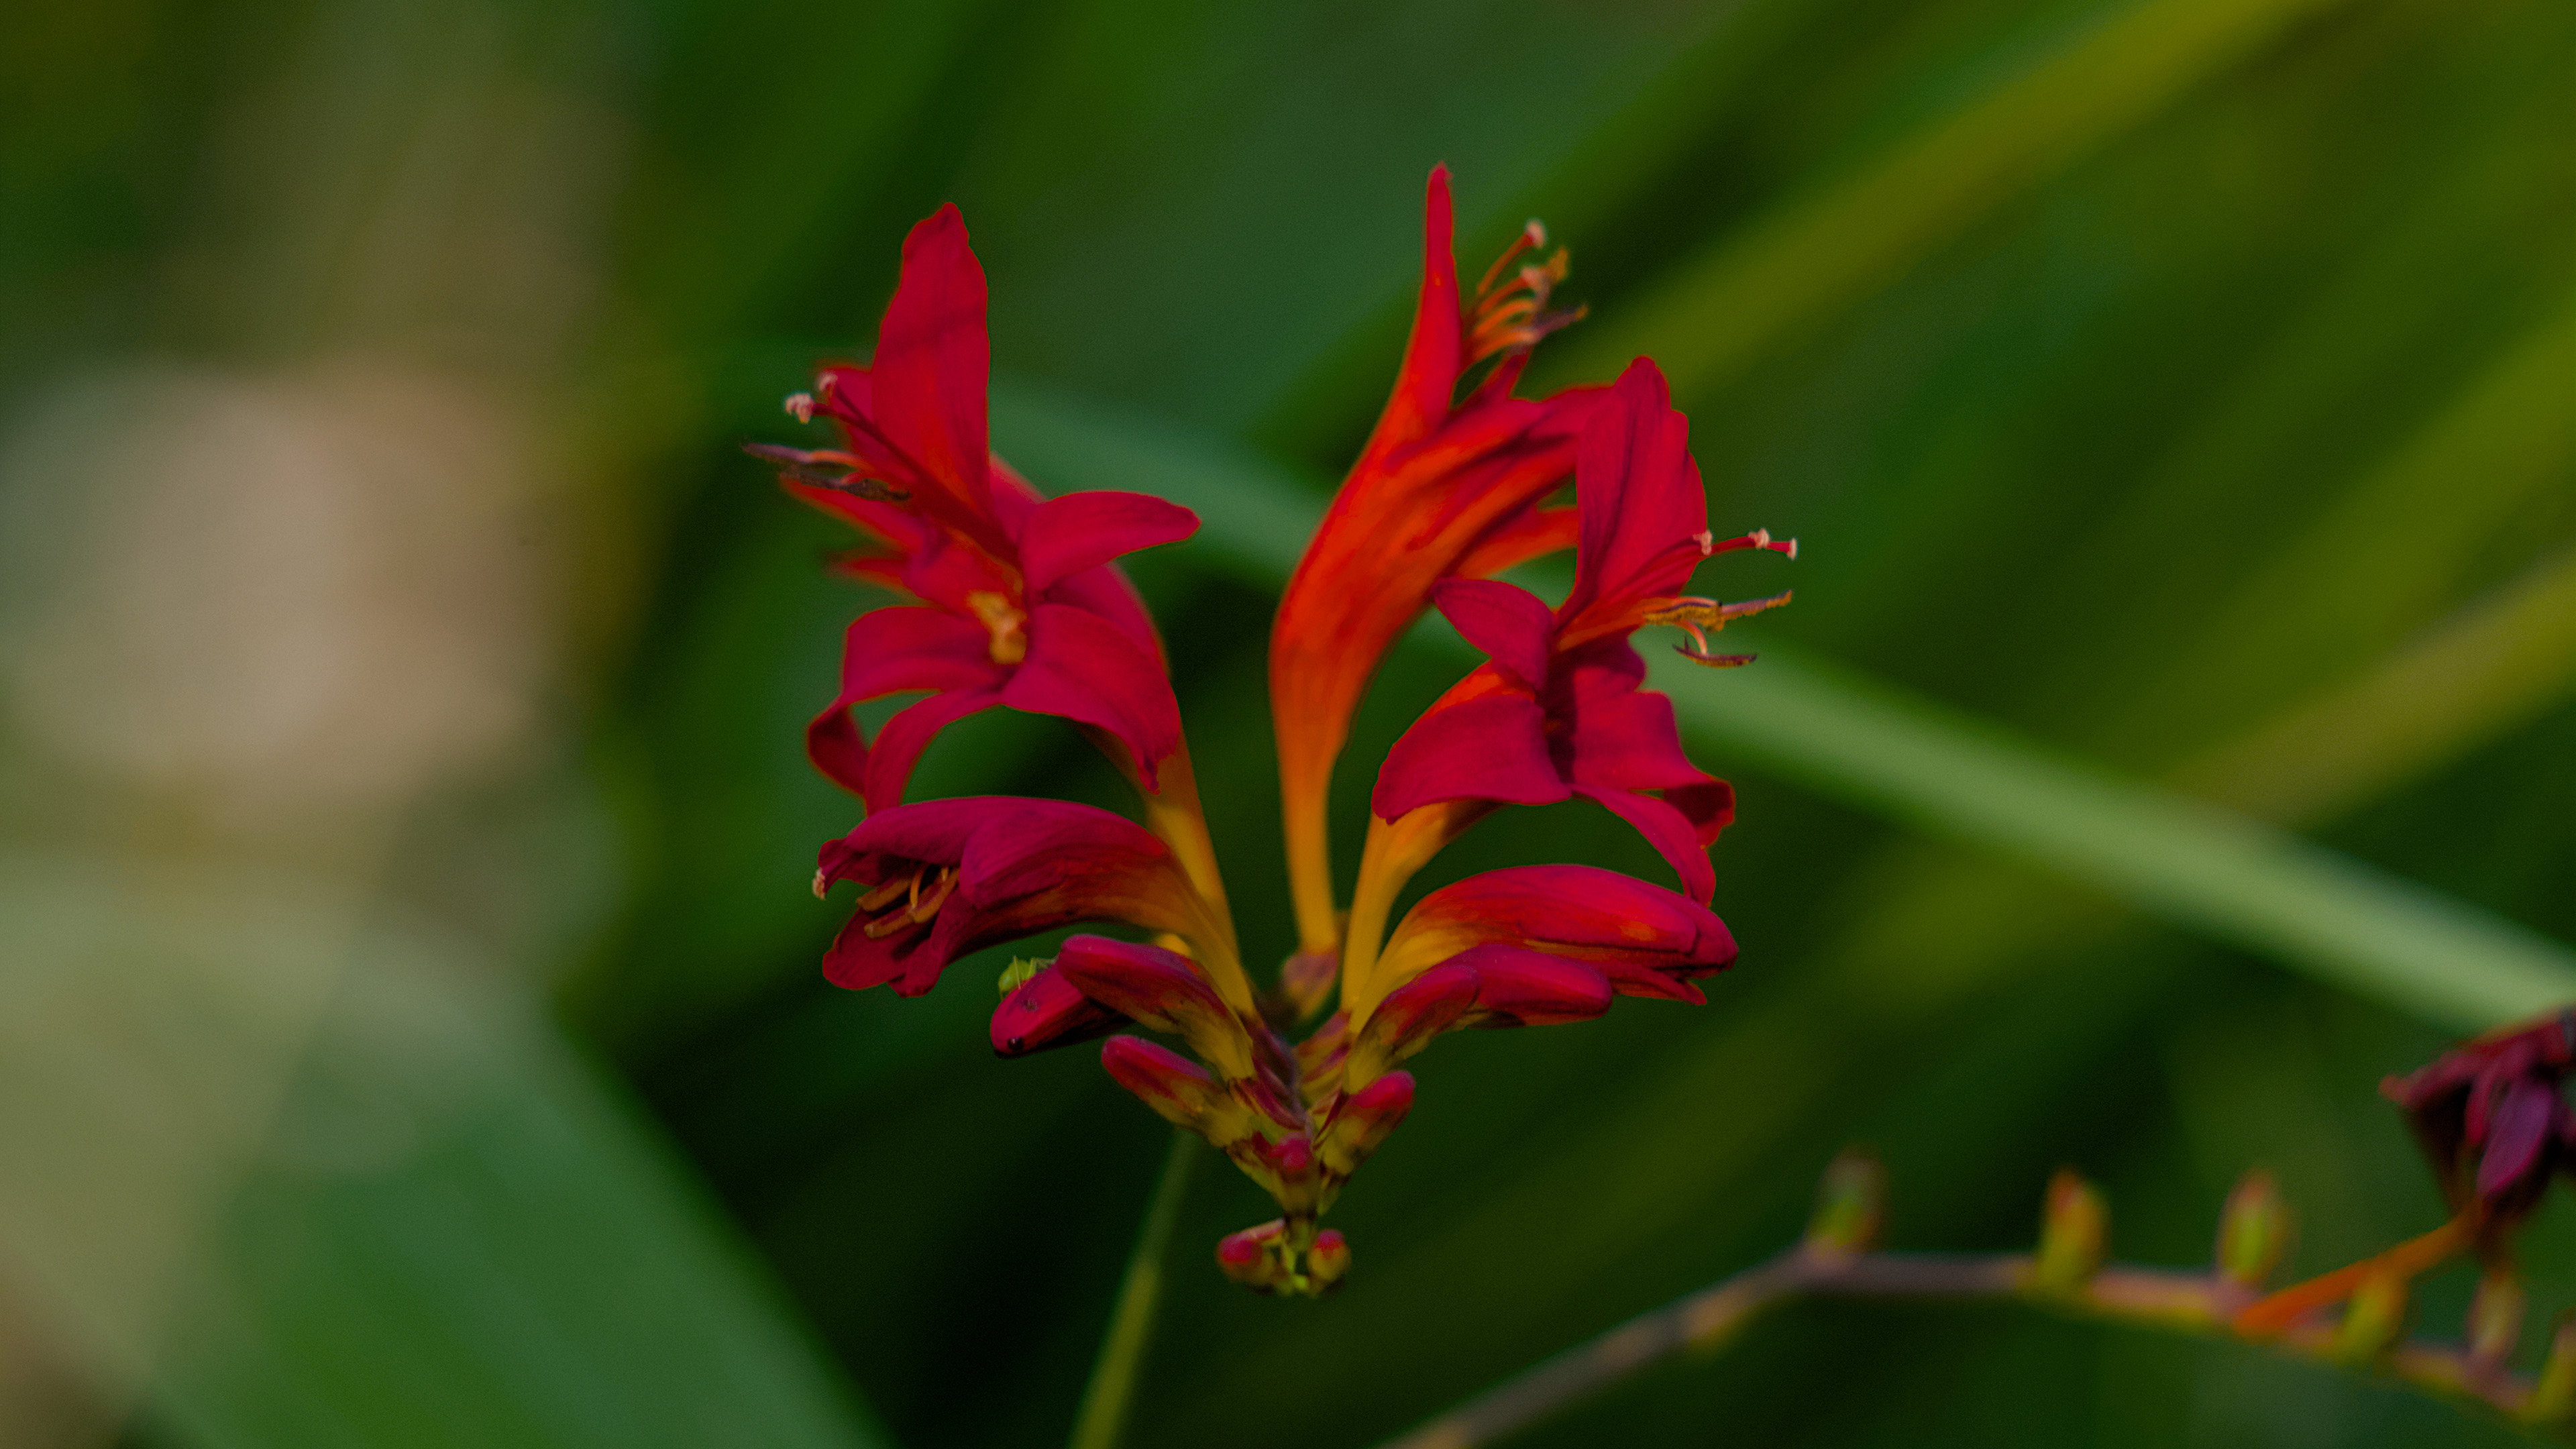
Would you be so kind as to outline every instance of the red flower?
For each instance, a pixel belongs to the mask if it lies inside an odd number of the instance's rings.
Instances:
[[[2517,1220],[2535,1206],[2555,1172],[2576,1166],[2576,1120],[2562,1094],[2562,1084],[2576,1069],[2576,1009],[2531,1023],[2503,1029],[2470,1041],[2413,1074],[2384,1080],[2381,1093],[2404,1108],[2455,1212],[2476,1204],[2485,1209],[2482,1221],[2499,1227]]]
[[[1747,604],[1724,604],[1680,594],[1697,564],[1715,552],[1750,548],[1795,552],[1762,532],[1714,543],[1706,528],[1705,491],[1687,449],[1687,425],[1654,364],[1640,359],[1624,374],[1582,435],[1576,499],[1581,523],[1575,582],[1555,609],[1519,587],[1487,579],[1440,583],[1434,598],[1460,634],[1491,657],[1433,704],[1390,751],[1372,797],[1374,814],[1345,948],[1344,1005],[1373,1000],[1393,983],[1370,980],[1375,940],[1402,885],[1448,841],[1500,804],[1547,804],[1582,796],[1633,824],[1674,868],[1691,900],[1706,902],[1715,884],[1705,851],[1733,816],[1732,790],[1690,763],[1682,750],[1669,698],[1639,688],[1645,670],[1628,637],[1645,623],[1674,623],[1690,630],[1698,646],[1681,652],[1706,664],[1739,664],[1744,657],[1708,654],[1703,630],[1786,601],[1786,594]]]
[[[906,996],[927,992],[950,963],[973,950],[1083,921],[1116,921],[1199,940],[1215,938],[1219,929],[1160,839],[1121,817],[1083,804],[1009,797],[970,797],[915,803],[881,811],[823,849],[815,886],[818,896],[836,881],[855,880],[863,889],[857,913],[835,940],[824,963],[832,982],[855,990],[887,983]]]
[[[1431,176],[1422,295],[1396,391],[1290,583],[1274,628],[1270,664],[1299,945],[1271,998],[1257,997],[1243,971],[1154,625],[1112,560],[1192,531],[1188,512],[1140,495],[1092,492],[1043,501],[987,451],[983,280],[952,209],[915,228],[870,368],[834,368],[796,408],[840,423],[846,451],[757,450],[785,467],[789,489],[859,525],[882,549],[844,567],[919,601],[866,614],[850,628],[839,696],[808,733],[815,760],[867,802],[865,823],[824,849],[815,887],[854,879],[864,893],[824,963],[834,983],[920,994],[967,952],[1078,922],[1124,923],[1151,941],[1073,935],[1049,962],[1013,964],[989,1030],[996,1053],[1013,1057],[1130,1028],[1168,1035],[1188,1054],[1134,1035],[1110,1035],[1103,1067],[1157,1114],[1206,1138],[1275,1199],[1283,1215],[1220,1244],[1223,1271],[1266,1292],[1321,1293],[1348,1273],[1349,1246],[1317,1220],[1411,1109],[1416,1081],[1398,1066],[1446,1030],[1572,1022],[1601,1015],[1619,994],[1700,1003],[1694,979],[1728,967],[1737,947],[1714,913],[1707,847],[1732,813],[1732,793],[1683,757],[1669,700],[1645,690],[1630,634],[1647,622],[1683,626],[1708,664],[1705,631],[1772,602],[1729,606],[1679,593],[1700,560],[1725,548],[1781,548],[1762,534],[1713,543],[1683,421],[1650,363],[1633,366],[1617,385],[1528,401],[1510,395],[1531,346],[1570,316],[1545,310],[1563,255],[1503,276],[1541,237],[1533,226],[1463,305],[1451,257],[1447,176]],[[1324,790],[1353,706],[1387,645],[1431,601],[1488,656],[1400,739],[1381,771],[1348,930],[1338,929],[1324,851]],[[1082,805],[1010,797],[899,803],[918,752],[949,721],[996,704],[1075,719],[1141,787],[1145,825]],[[1588,865],[1537,865],[1491,871],[1431,892],[1386,933],[1397,892],[1433,851],[1499,804],[1593,799],[1637,826],[1680,874],[1681,893]],[[1484,576],[1572,542],[1576,579],[1559,607]],[[849,718],[856,702],[928,690],[866,743]],[[1282,1033],[1318,1006],[1339,973],[1343,1008],[1299,1044]],[[1542,506],[1571,472],[1576,507]]]
[[[987,451],[986,283],[953,205],[916,226],[905,242],[902,276],[882,322],[873,364],[826,368],[814,394],[789,400],[799,417],[820,411],[841,426],[847,451],[754,450],[786,466],[789,490],[852,523],[887,551],[845,561],[844,571],[920,599],[921,606],[884,608],[854,620],[846,636],[840,693],[808,728],[808,752],[821,770],[877,810],[897,804],[920,750],[948,723],[996,705],[1080,722],[1149,793],[1158,788],[1158,767],[1180,747],[1180,724],[1155,631],[1142,603],[1111,562],[1126,553],[1190,537],[1199,522],[1189,510],[1145,494],[1095,491],[1045,499]],[[927,689],[933,695],[889,719],[872,750],[851,720],[850,706],[887,695]]]
[[[1286,587],[1273,627],[1270,679],[1292,882],[1303,950],[1329,953],[1336,944],[1325,827],[1325,792],[1352,713],[1385,649],[1421,613],[1439,581],[1492,574],[1573,542],[1572,511],[1540,506],[1572,470],[1575,442],[1599,389],[1575,389],[1535,401],[1510,396],[1530,352],[1542,337],[1580,315],[1546,310],[1550,290],[1566,271],[1564,251],[1538,263],[1545,233],[1533,222],[1493,265],[1472,302],[1461,299],[1452,247],[1453,225],[1448,173],[1432,171],[1426,200],[1424,270],[1412,331],[1392,396]],[[1492,369],[1460,400],[1461,380],[1490,358]]]
[[[1731,933],[1704,904],[1613,871],[1578,864],[1504,868],[1470,877],[1425,895],[1397,926],[1362,989],[1347,1000],[1347,1020],[1354,1023],[1342,1087],[1356,1091],[1443,1031],[1466,1026],[1512,1026],[1587,1019],[1606,1010],[1614,993],[1700,1003],[1706,998],[1690,980],[1726,969],[1738,955]]]

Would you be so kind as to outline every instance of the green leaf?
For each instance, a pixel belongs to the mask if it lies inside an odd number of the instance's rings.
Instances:
[[[1791,201],[1739,233],[1718,240],[1616,310],[1624,324],[1577,335],[1544,362],[1546,377],[1611,376],[1629,356],[1653,355],[1683,395],[1726,381],[1775,342],[1901,275],[1924,254],[2117,133],[2156,113],[2197,83],[2252,54],[2295,24],[2341,0],[2146,0],[1948,118],[1911,133],[1858,173]]]
[[[723,1445],[855,1449],[884,1442],[730,1229],[617,1088],[523,1000],[474,984],[492,974],[448,942],[377,919],[343,887],[279,873],[20,858],[0,860],[0,934],[14,943],[0,1030],[9,1111],[0,1115],[0,1255],[35,1281],[38,1300],[104,1378],[144,1391],[147,1423],[206,1449],[484,1444],[550,1449]]]
[[[1921,699],[1773,647],[1754,668],[1714,673],[1670,661],[1654,666],[1652,682],[1673,694],[1686,733],[1841,801],[2025,863],[2168,922],[2265,954],[2290,967],[2451,1028],[2476,1028],[2576,999],[2576,952],[2494,915],[2245,817],[2069,758]],[[1018,385],[996,390],[997,443],[1059,488],[1118,486],[1156,490],[1201,514],[1200,555],[1242,579],[1275,588],[1284,578],[1321,508],[1293,472],[1175,429],[1098,411]]]

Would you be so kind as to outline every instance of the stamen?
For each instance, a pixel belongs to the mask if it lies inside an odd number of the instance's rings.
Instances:
[[[967,603],[990,634],[989,659],[996,665],[1016,665],[1025,660],[1028,644],[1025,628],[1029,616],[1002,593],[978,590],[967,594]]]
[[[1776,540],[1764,529],[1757,529],[1748,534],[1714,543],[1709,553],[1750,549],[1757,549],[1777,552],[1794,561],[1797,557],[1799,545],[1797,539]]]
[[[857,903],[859,910],[869,912],[880,911],[908,890],[917,899],[921,871],[917,870],[907,879],[891,880],[870,888]]]
[[[810,394],[803,391],[789,395],[783,402],[786,413],[801,423],[810,423],[816,407],[816,399]]]
[[[897,897],[903,897],[902,904],[868,922],[862,929],[867,939],[880,940],[931,922],[955,889],[958,877],[956,867],[940,867],[927,894],[923,890],[923,876],[930,873],[927,866],[915,870],[907,879],[889,882],[874,889],[861,903],[862,911],[878,910],[895,903]]]
[[[1545,308],[1553,287],[1566,277],[1570,263],[1565,249],[1560,247],[1542,263],[1522,265],[1503,281],[1516,258],[1547,245],[1545,229],[1532,220],[1488,270],[1468,311],[1465,366],[1499,353],[1528,350],[1544,336],[1582,317],[1584,308],[1552,313]]]
[[[748,442],[741,445],[746,453],[774,465],[782,479],[847,493],[873,501],[903,502],[911,495],[857,471],[863,464],[853,455],[827,450],[804,450],[773,444]],[[833,473],[832,468],[843,468],[851,471]]]
[[[1676,645],[1676,651],[1692,661],[1715,667],[1735,667],[1752,662],[1752,655],[1717,655],[1709,650],[1707,634],[1722,629],[1728,622],[1787,604],[1793,593],[1786,591],[1766,598],[1733,603],[1695,597],[1681,597],[1645,614],[1641,622],[1682,628],[1691,638],[1691,645]]]
[[[943,867],[939,872],[931,892],[926,900],[917,899],[906,914],[909,920],[917,924],[925,924],[934,918],[957,886],[958,877],[955,869]]]
[[[812,881],[812,892],[818,900],[826,899],[828,894],[829,881],[824,871],[818,867]]]

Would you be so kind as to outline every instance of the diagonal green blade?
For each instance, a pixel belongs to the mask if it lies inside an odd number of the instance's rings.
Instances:
[[[2576,999],[2576,952],[2489,912],[2217,807],[2079,763],[1926,701],[1775,649],[1754,669],[1714,673],[1669,662],[1655,667],[1653,682],[1672,693],[1686,732],[1847,803],[2026,862],[2173,924],[2264,954],[2311,975],[2451,1028],[2474,1029]],[[1279,465],[1144,419],[1108,413],[1016,384],[996,388],[994,429],[999,446],[1056,488],[1122,487],[1157,492],[1200,513],[1199,556],[1243,579],[1275,588],[1285,578],[1322,507],[1320,488]]]
[[[279,872],[0,855],[0,937],[12,944],[1,978],[0,1259],[118,1393],[140,1391],[147,1439],[220,1449],[302,1445],[669,1449],[719,1444],[781,1449],[863,1449],[886,1441],[727,1225],[629,1102],[525,1000],[492,990],[490,969],[436,936],[377,919],[341,889]]]

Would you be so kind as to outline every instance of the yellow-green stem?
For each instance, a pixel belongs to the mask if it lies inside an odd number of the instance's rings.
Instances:
[[[1175,1133],[1077,1414],[1069,1443],[1070,1449],[1114,1449],[1121,1435],[1153,1328],[1163,1276],[1163,1261],[1196,1158],[1199,1139],[1185,1130]]]

